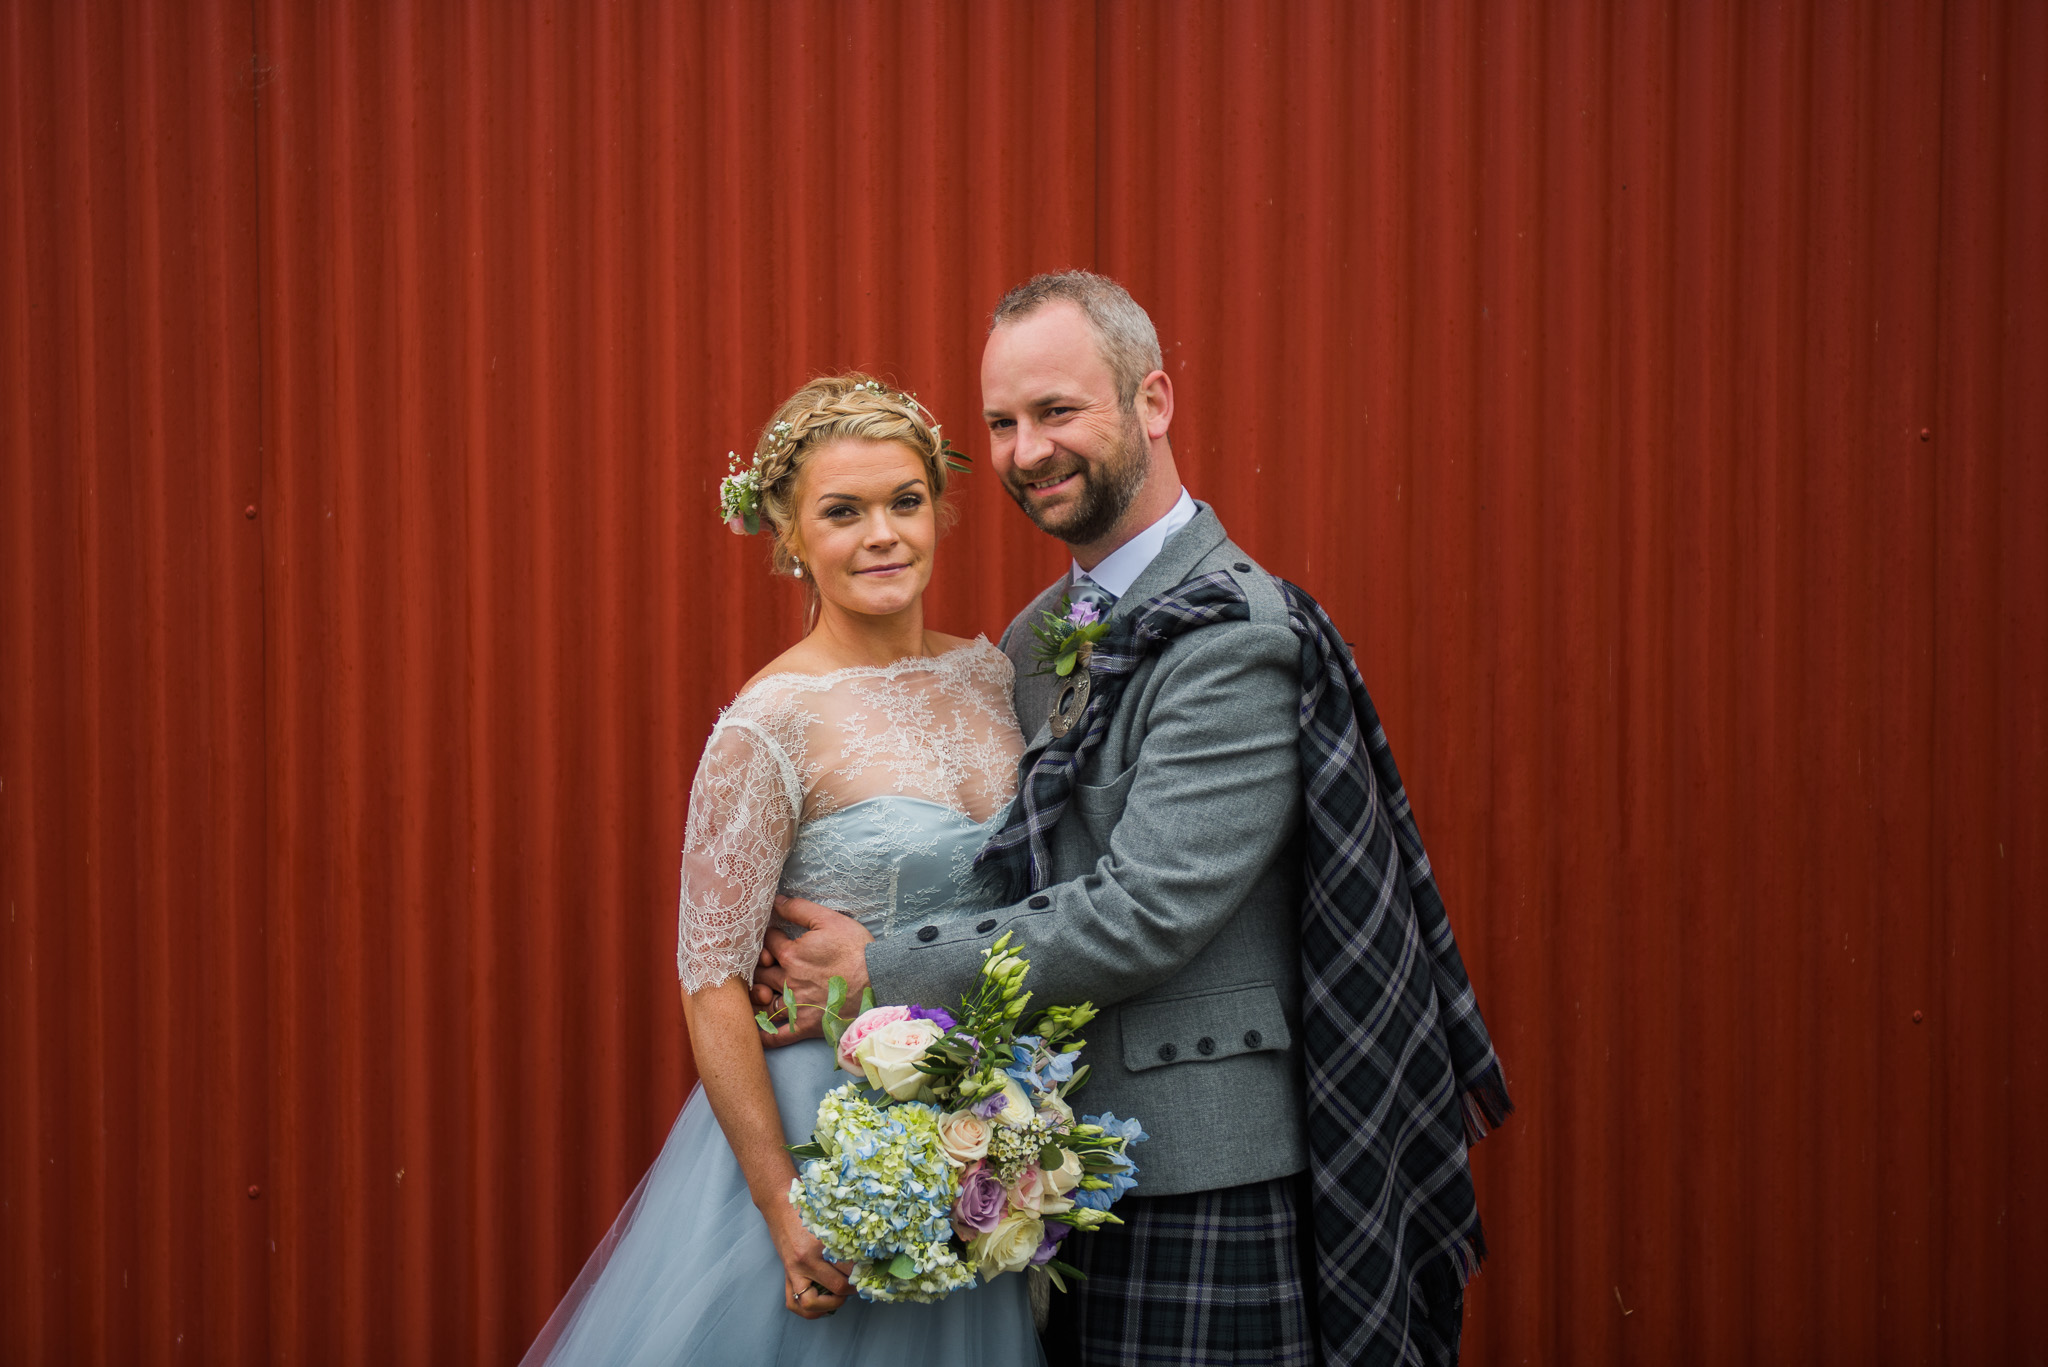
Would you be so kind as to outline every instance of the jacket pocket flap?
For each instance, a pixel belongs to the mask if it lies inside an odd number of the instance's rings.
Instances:
[[[1120,815],[1127,801],[1129,792],[1137,773],[1138,765],[1132,764],[1109,782],[1095,785],[1076,783],[1071,788],[1069,801],[1078,812],[1091,816]]]
[[[1130,1004],[1123,1009],[1121,1023],[1125,1067],[1132,1072],[1174,1064],[1216,1060],[1248,1053],[1289,1049],[1292,1040],[1278,994],[1268,982],[1241,987]]]

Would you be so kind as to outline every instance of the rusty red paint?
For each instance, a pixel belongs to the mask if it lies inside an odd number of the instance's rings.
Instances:
[[[796,630],[798,602],[710,512],[723,457],[806,374],[861,364],[911,384],[957,434],[974,426],[981,322],[999,290],[1036,269],[1091,264],[1127,281],[1161,324],[1187,481],[1265,563],[1317,592],[1359,646],[1522,1109],[1476,1158],[1493,1259],[1471,1295],[1468,1362],[2027,1361],[2029,1288],[2048,1280],[2041,1168],[2023,1147],[2043,1126],[2048,857],[2048,176],[2048,8],[1983,0],[1874,6],[1088,3],[319,7],[16,2],[0,10],[0,1089],[0,1313],[10,1362],[502,1361],[514,1358],[649,1159],[692,1078],[668,957],[684,793],[715,708]],[[994,630],[1061,562],[981,473],[966,478],[933,612],[947,630]]]

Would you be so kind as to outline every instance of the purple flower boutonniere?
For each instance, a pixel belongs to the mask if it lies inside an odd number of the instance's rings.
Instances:
[[[1077,664],[1084,663],[1094,644],[1108,631],[1109,625],[1093,602],[1063,598],[1057,610],[1041,612],[1041,622],[1032,626],[1035,639],[1034,656],[1042,666],[1034,674],[1052,673],[1064,678],[1072,674]]]

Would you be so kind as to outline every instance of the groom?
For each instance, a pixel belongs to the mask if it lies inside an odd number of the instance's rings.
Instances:
[[[1251,602],[1248,618],[1181,635],[1138,667],[1049,838],[1050,881],[1014,906],[872,942],[859,923],[803,901],[781,901],[777,913],[808,931],[796,941],[772,933],[769,948],[800,1000],[823,1001],[823,982],[838,973],[855,996],[870,983],[879,1002],[957,1001],[993,939],[1011,930],[1029,951],[1033,994],[1043,1003],[1094,1001],[1103,1011],[1089,1029],[1088,1110],[1140,1117],[1152,1137],[1137,1151],[1143,1184],[1114,1207],[1125,1223],[1066,1243],[1061,1253],[1088,1275],[1072,1294],[1056,1297],[1045,1343],[1051,1362],[1316,1361],[1303,1259],[1307,1161],[1299,1043],[1302,784],[1297,757],[1300,650],[1277,585],[1182,488],[1169,437],[1175,399],[1150,318],[1118,284],[1087,272],[1035,277],[996,306],[981,376],[995,472],[1032,521],[1072,550],[1073,567],[1013,621],[1001,644],[1016,665],[1016,711],[1028,738],[1023,770],[1045,746],[1058,680],[1033,657],[1031,625],[1064,597],[1094,599],[1110,618],[1199,574],[1229,574]],[[756,979],[763,993],[780,991],[783,974],[766,967]]]
[[[1168,434],[1175,400],[1150,319],[1115,282],[1077,271],[1031,279],[997,304],[984,353],[981,382],[996,474],[1034,522],[1069,546],[1073,565],[1011,624],[1002,645],[1017,667],[1015,709],[1028,736],[1018,799],[982,860],[1017,890],[1011,904],[874,942],[860,923],[813,904],[779,898],[777,911],[805,934],[770,933],[755,991],[820,1002],[833,975],[889,1004],[957,1001],[993,939],[1013,930],[1030,955],[1033,993],[1044,1003],[1094,1001],[1087,1108],[1144,1121],[1143,1184],[1115,1207],[1124,1222],[1061,1246],[1088,1279],[1055,1303],[1044,1346],[1053,1363],[1456,1363],[1465,1284],[1485,1254],[1466,1149],[1512,1109],[1382,728],[1342,634],[1308,595],[1260,570],[1180,484]],[[1094,603],[1111,624],[1086,668],[1093,696],[1069,699],[1038,661],[1032,625],[1065,600]]]

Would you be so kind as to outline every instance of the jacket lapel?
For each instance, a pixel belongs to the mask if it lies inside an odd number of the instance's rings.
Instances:
[[[1196,515],[1188,524],[1171,535],[1153,560],[1138,576],[1111,609],[1111,619],[1134,609],[1147,600],[1174,588],[1187,578],[1201,560],[1227,539],[1225,531],[1209,505],[1198,502]]]
[[[1168,538],[1160,552],[1111,608],[1111,619],[1180,584],[1206,556],[1228,539],[1226,533],[1209,505],[1198,502],[1195,518]],[[1016,676],[1013,698],[1020,725],[1034,728],[1019,767],[1025,773],[1040,751],[1050,743],[1049,716],[1061,683],[1053,674],[1033,675],[1040,666],[1031,653],[1036,640],[1027,631],[1017,643],[1012,658]],[[1038,596],[1028,611],[1027,621],[1036,622],[1041,611],[1051,611],[1072,587],[1071,565],[1068,572]]]
[[[1049,715],[1060,683],[1055,676],[1033,674],[1040,666],[1033,653],[1037,639],[1027,630],[1020,633],[1011,656],[1015,672],[1013,701],[1021,728],[1032,728],[1025,755],[1025,763],[1050,742]],[[1041,611],[1052,611],[1071,589],[1071,566],[1069,572],[1041,593],[1027,610],[1026,624],[1038,622]]]

